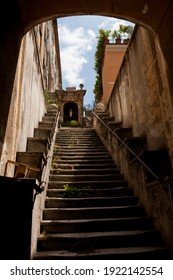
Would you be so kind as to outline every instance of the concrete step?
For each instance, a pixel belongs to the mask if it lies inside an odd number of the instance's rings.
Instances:
[[[153,259],[163,259],[168,253],[168,249],[164,246],[159,232],[154,229],[151,218],[146,215],[145,210],[139,203],[138,198],[134,195],[132,190],[128,187],[128,183],[121,174],[114,163],[111,157],[93,129],[70,129],[64,128],[59,130],[57,135],[49,181],[47,192],[38,241],[37,252],[34,259],[125,259]],[[117,126],[116,130],[120,138],[124,139],[131,136],[131,129]],[[101,116],[108,123],[113,120],[104,114]]]
[[[110,162],[111,163],[89,163],[91,164],[83,163],[66,163],[66,161],[62,163],[61,161],[53,161],[52,165],[52,169],[54,169],[75,170],[96,169],[101,169],[101,170],[105,169],[109,169],[114,168],[112,169],[117,169],[116,165]]]
[[[110,129],[114,131],[118,128],[121,128],[122,126],[122,122],[117,122],[109,121],[107,124]]]
[[[80,134],[76,133],[74,134],[70,133],[66,134],[68,133],[61,134],[63,133],[57,133],[56,138],[57,143],[60,140],[74,140],[78,139],[82,140],[86,139],[87,140],[94,140],[92,141],[96,140],[102,142],[100,138],[99,138],[97,134],[93,134],[93,133],[89,135],[90,134]]]
[[[110,122],[114,122],[115,121],[115,117],[103,116],[102,119],[103,122],[107,124]]]
[[[94,141],[80,140],[71,141],[69,140],[70,141],[65,140],[61,140],[61,141],[55,143],[57,146],[65,149],[65,148],[82,149],[92,148],[93,149],[98,147],[100,148],[104,148],[105,150],[105,148],[102,142],[101,143],[98,141],[96,141],[92,142]]]
[[[97,168],[89,169],[73,169],[73,167],[71,164],[71,168],[67,169],[61,169],[61,167],[59,168],[51,169],[50,174],[53,175],[90,175],[90,176],[95,175],[102,174],[100,175],[107,174],[115,174],[119,175],[120,174],[119,169],[115,168],[103,168],[95,169]]]
[[[84,165],[88,164],[88,165],[92,164],[91,165],[95,164],[93,165],[106,164],[112,164],[114,163],[111,157],[107,157],[105,162],[105,157],[101,158],[92,158],[90,157],[89,159],[83,158],[82,157],[73,159],[67,157],[64,159],[60,158],[59,155],[53,155],[53,163],[68,165],[73,164]]]
[[[62,144],[57,147],[55,147],[55,151],[58,147],[58,150],[63,150],[64,152],[64,150],[68,151],[72,150],[72,151],[76,150],[77,152],[78,150],[85,151],[89,150],[92,151],[103,150],[106,148],[102,145],[98,145],[97,143],[95,144],[86,144],[86,143],[78,145],[79,144],[74,144],[64,143]]]
[[[39,251],[44,250],[42,251],[51,250],[68,250],[74,252],[80,252],[84,250],[93,250],[107,248],[133,247],[152,246],[162,245],[161,240],[159,232],[152,230],[131,230],[126,231],[116,231],[90,232],[80,233],[48,234],[39,236],[38,241],[38,245],[37,250]]]
[[[52,233],[67,233],[88,232],[108,231],[139,230],[146,230],[153,229],[152,221],[150,217],[146,216],[141,217],[137,217],[133,216],[135,217],[108,218],[104,219],[104,218],[95,219],[90,217],[89,219],[76,219],[68,220],[70,219],[64,220],[66,219],[62,220],[61,219],[57,220],[43,220],[41,223],[41,234]]]
[[[49,148],[50,142],[48,138],[42,137],[28,137],[27,140],[27,144],[26,151],[29,152],[43,152],[47,154]]]
[[[45,203],[45,208],[62,208],[87,207],[93,207],[97,204],[97,207],[118,206],[124,206],[135,205],[139,202],[137,197],[135,196],[112,197],[80,197],[80,193],[79,192],[79,197],[74,198],[70,198],[70,194],[69,193],[69,197],[61,198],[46,198]],[[81,194],[86,192],[87,194],[87,191],[82,191]]]
[[[60,151],[65,153],[70,152],[94,152],[105,151],[105,147],[104,146],[92,145],[88,146],[84,145],[82,147],[78,145],[75,146],[71,145],[64,145],[58,146],[58,145],[54,147],[54,152],[56,151]]]
[[[43,117],[42,116],[42,121],[45,122],[53,122],[51,123],[55,122],[55,118],[56,120],[55,116],[50,116],[52,115],[47,116],[47,115]]]
[[[60,157],[59,153],[55,152],[53,156],[55,158],[57,157],[58,159],[65,160],[68,164],[70,161],[71,160],[78,160],[76,161],[83,160],[81,161],[86,160],[91,161],[91,160],[95,162],[98,161],[102,160],[102,161],[106,162],[108,160],[112,160],[111,156],[108,154],[102,155],[98,154],[98,155],[91,154],[87,155],[88,154],[82,155],[70,155],[72,156],[65,155],[61,155]]]
[[[69,175],[63,175],[61,174],[57,175],[53,174],[55,175],[50,174],[49,179],[51,181],[62,182],[69,182],[74,183],[80,181],[80,182],[85,181],[89,181],[87,182],[94,181],[99,181],[100,183],[100,180],[107,181],[107,185],[109,182],[109,181],[117,179],[123,179],[123,176],[121,174],[107,173],[105,174],[86,174],[82,175],[82,174],[73,175],[67,174]]]
[[[84,197],[100,197],[111,196],[109,197],[116,196],[129,196],[133,195],[133,193],[132,189],[125,187],[114,188],[96,189],[87,188],[83,187],[85,188],[79,188],[78,190],[81,195],[80,194],[81,198],[83,193],[84,193]],[[66,195],[66,190],[64,189],[47,189],[47,195],[49,198],[54,197],[65,197]]]
[[[54,153],[55,157],[58,153],[59,156],[82,156],[84,157],[85,155],[90,156],[107,156],[111,157],[110,156],[107,151],[103,150],[92,150],[92,151],[88,149],[89,150],[83,151],[77,150],[72,151],[70,150],[62,151],[60,147],[59,149],[54,149]]]
[[[82,219],[97,218],[114,218],[140,216],[144,216],[145,214],[144,208],[141,206],[135,205],[131,205],[133,206],[122,206],[102,207],[86,207],[88,208],[83,207],[73,208],[48,208],[44,209],[43,214],[43,219],[45,220],[70,219],[79,219],[84,218]]]
[[[147,259],[156,260],[171,259],[171,256],[169,250],[163,246],[146,246],[142,247],[133,247],[113,248],[109,248],[93,250],[90,251],[85,249],[81,252],[71,252],[67,250],[63,250],[57,251],[56,250],[50,251],[46,251],[38,252],[35,256],[34,260],[45,260],[43,259],[50,260],[73,260],[77,259],[86,260],[103,260],[107,259],[114,260],[145,260]]]
[[[39,124],[39,128],[49,129],[53,129],[55,124],[54,123],[45,121],[43,122],[40,121]]]
[[[94,180],[90,181],[84,180],[86,181],[80,181],[80,180],[75,182],[75,187],[82,187],[93,189],[102,189],[106,188],[107,185],[109,187],[107,188],[126,187],[127,187],[128,184],[126,180],[122,180],[122,179],[119,180],[115,179],[117,180],[112,180],[106,181],[108,180],[97,181],[99,180],[95,181]],[[48,188],[51,189],[57,189],[61,188],[64,189],[64,187],[63,186],[67,184],[70,186],[74,186],[74,182],[64,180],[64,181],[59,182],[55,181],[49,181]]]
[[[34,131],[34,137],[37,137],[50,138],[50,137],[52,130],[50,129],[39,128],[35,128]]]

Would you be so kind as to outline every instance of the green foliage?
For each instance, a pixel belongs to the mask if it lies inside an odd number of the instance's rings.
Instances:
[[[53,103],[56,104],[56,100],[51,98],[47,89],[45,89],[44,92],[44,94],[47,106],[48,105],[53,104]]]
[[[63,127],[79,127],[79,123],[75,120],[70,120],[72,121],[67,121],[62,124]]]
[[[63,186],[65,190],[65,192],[62,196],[62,197],[67,198],[73,198],[71,197],[75,198],[84,197],[88,196],[89,193],[88,190],[83,190],[78,188],[74,186],[71,186],[67,184],[63,185]]]
[[[126,25],[121,24],[120,23],[119,28],[117,31],[116,29],[112,32],[111,36],[112,34],[112,38],[117,39],[128,38],[130,39],[134,29],[134,27],[130,25],[126,26]]]
[[[75,120],[71,120],[70,122],[70,126],[73,127],[78,127],[79,125],[77,121]]]
[[[103,93],[102,80],[102,70],[104,58],[105,48],[105,41],[109,38],[110,34],[111,34],[112,38],[116,39],[127,38],[131,38],[132,32],[133,34],[134,27],[129,25],[127,26],[120,24],[118,30],[114,30],[112,33],[112,35],[110,30],[108,30],[106,31],[102,29],[99,29],[99,34],[98,41],[95,54],[95,63],[94,68],[96,72],[96,79],[94,87],[93,92],[95,95],[95,101],[98,102],[100,101]]]
[[[95,64],[94,68],[96,72],[96,81],[94,87],[93,93],[95,94],[95,98],[96,102],[100,101],[103,92],[102,85],[102,69],[104,58],[105,44],[105,40],[108,39],[109,36],[111,31],[109,30],[106,31],[102,29],[99,29],[99,34],[98,41],[95,54]]]

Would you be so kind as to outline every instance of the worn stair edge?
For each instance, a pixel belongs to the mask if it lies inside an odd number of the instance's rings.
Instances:
[[[145,260],[150,259],[150,260],[154,259],[155,260],[172,259],[169,250],[163,246],[156,247],[152,246],[150,247],[131,247],[117,248],[99,249],[89,253],[90,252],[83,252],[81,253],[65,251],[53,251],[37,252],[34,258],[35,259],[52,259],[50,260],[59,259],[69,259],[67,260],[74,259],[90,259],[88,260],[95,259],[101,259],[126,260],[130,259],[134,260],[138,259],[139,260]]]

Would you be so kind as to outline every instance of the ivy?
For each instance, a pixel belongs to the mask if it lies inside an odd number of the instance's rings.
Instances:
[[[96,81],[94,87],[93,93],[95,94],[95,101],[98,102],[99,102],[103,93],[102,84],[102,69],[104,58],[105,46],[105,42],[108,38],[110,34],[111,31],[109,30],[106,31],[102,29],[99,29],[99,34],[98,41],[95,54],[95,63],[94,68],[96,72]]]
[[[111,30],[107,30],[99,29],[98,43],[97,44],[95,55],[95,63],[94,68],[96,72],[96,79],[94,87],[93,92],[95,95],[95,101],[96,103],[100,101],[103,93],[102,80],[102,68],[104,59],[105,47],[105,42],[109,37],[111,33]],[[118,30],[113,30],[112,33],[112,38],[116,39],[120,38],[128,38],[130,39],[134,29],[134,27],[129,25],[127,26],[120,24]]]
[[[45,101],[46,99],[46,104],[49,105],[55,103],[56,105],[56,100],[51,98],[47,89],[44,90]]]

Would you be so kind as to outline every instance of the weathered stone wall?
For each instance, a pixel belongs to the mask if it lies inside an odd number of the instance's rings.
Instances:
[[[166,175],[171,165],[172,164],[160,155],[167,150],[173,165],[173,151],[171,139],[173,139],[172,131],[173,115],[173,111],[170,92],[170,89],[167,84],[167,69],[157,39],[153,37],[151,33],[139,26],[135,32],[132,39],[113,89],[106,111],[110,117],[114,117],[116,123],[121,122],[123,128],[130,128],[137,145],[140,138],[146,140],[144,151],[146,150],[145,154],[149,154],[148,162],[151,166],[152,171],[156,171],[157,176],[161,176],[160,180],[155,180],[141,163],[133,157],[131,157],[129,152],[103,124],[95,118],[94,123],[94,127],[112,156],[115,162],[133,190],[136,195],[138,195],[140,203],[145,207],[147,214],[151,216],[157,229],[159,229],[166,243],[173,249],[173,206],[172,202],[173,194],[173,182],[171,177],[161,175],[163,169]],[[153,152],[158,154],[158,161],[153,158]],[[128,144],[128,138],[126,138],[126,144]]]
[[[2,152],[0,168],[0,174],[3,175],[6,161],[9,160],[15,160],[17,151],[26,151],[27,137],[32,137],[34,129],[42,118],[46,110],[46,106],[45,91],[49,88],[53,90],[57,89],[59,84],[58,75],[59,69],[56,50],[55,36],[54,23],[51,21],[41,24],[27,33],[23,39],[18,60],[17,69],[14,84],[8,120]],[[12,170],[9,168],[7,175],[11,174]]]
[[[148,148],[153,149],[168,148],[173,164],[173,145],[170,140],[173,136],[172,126],[173,120],[173,109],[169,90],[167,85],[166,66],[163,61],[157,40],[145,29],[141,27],[138,27],[125,56],[124,61],[113,89],[112,94],[107,107],[107,112],[109,112],[110,116],[115,116],[115,121],[121,121],[123,127],[131,127],[133,132],[133,136],[145,136],[147,139]]]

